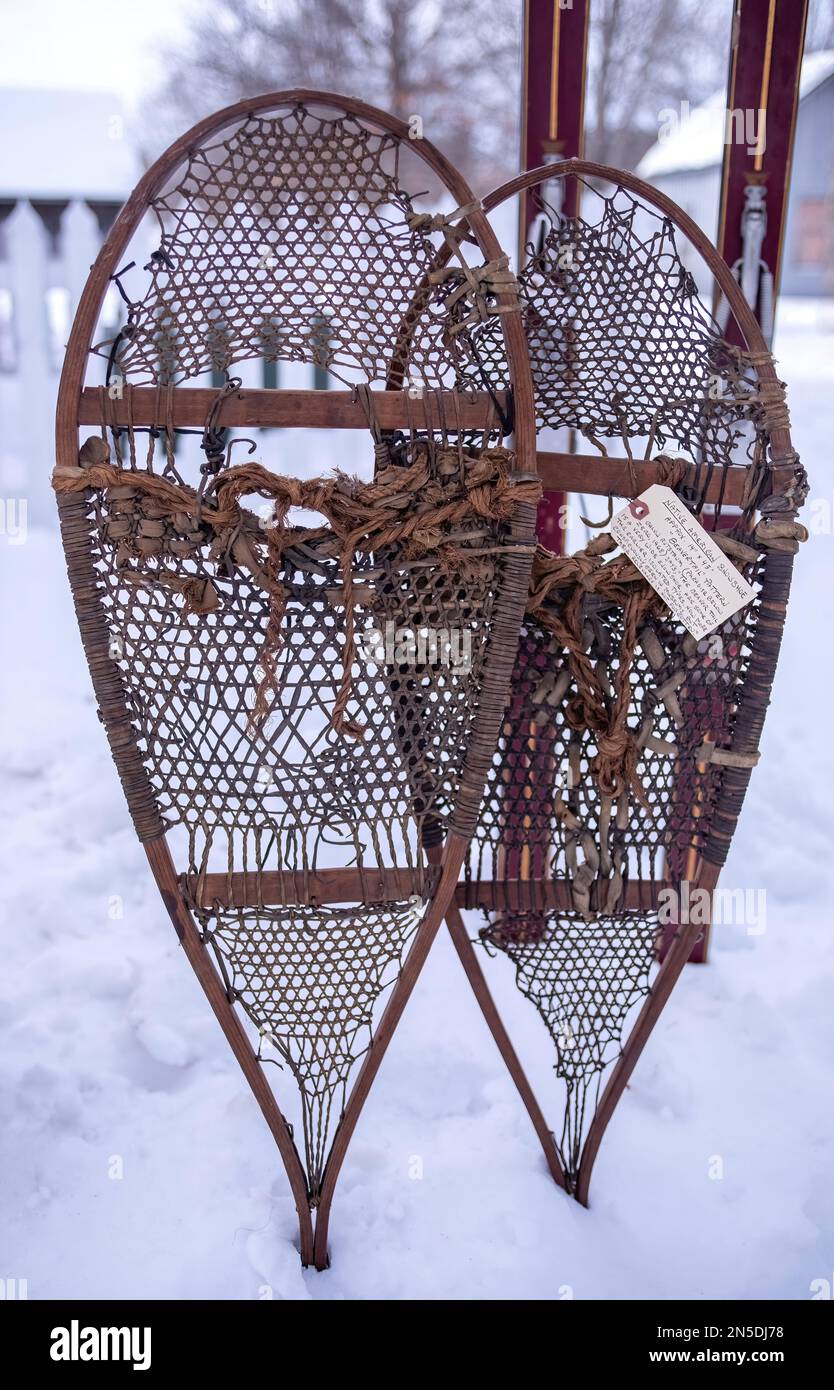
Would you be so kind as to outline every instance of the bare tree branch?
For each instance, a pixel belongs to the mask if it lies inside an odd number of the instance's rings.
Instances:
[[[148,104],[146,124],[153,122],[155,146],[160,147],[178,131],[223,104],[272,90],[305,85],[360,98],[403,119],[419,114],[426,133],[478,188],[484,189],[516,171],[521,0],[470,0],[457,4],[442,0],[253,0],[205,0],[192,15],[186,42],[164,54],[165,79]]]
[[[687,100],[694,107],[727,78],[732,10],[729,0],[595,0],[591,8],[591,29],[589,47],[589,110],[591,117],[587,140],[588,156],[617,166],[632,167],[657,136],[660,110]]]

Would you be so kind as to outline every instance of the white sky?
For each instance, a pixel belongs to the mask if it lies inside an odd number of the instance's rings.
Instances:
[[[197,0],[0,0],[0,86],[39,86],[119,91],[128,107],[153,84],[158,74],[157,43],[176,38],[182,31],[182,18]]]

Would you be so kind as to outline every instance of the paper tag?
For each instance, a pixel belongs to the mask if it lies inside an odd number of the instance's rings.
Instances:
[[[696,639],[701,640],[754,598],[756,591],[747,583],[711,537],[670,488],[655,483],[614,517],[610,529],[615,540],[670,609]]]

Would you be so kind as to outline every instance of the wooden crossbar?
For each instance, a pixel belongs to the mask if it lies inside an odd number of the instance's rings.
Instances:
[[[502,881],[482,880],[458,884],[454,900],[460,908],[534,913],[550,909],[573,910],[574,906],[570,881],[566,879],[544,880],[512,880]],[[630,910],[648,910],[657,906],[659,890],[670,885],[659,880],[629,881],[625,886],[624,902],[620,905]]]
[[[658,480],[656,461],[635,461],[630,465],[626,458],[538,451],[537,468],[545,490],[627,498],[638,495]],[[742,506],[748,471],[745,467],[731,467],[726,470],[715,469],[707,481],[707,469],[692,466],[682,482],[702,489],[706,480],[706,502],[734,506]],[[762,496],[786,490],[793,475],[792,468],[776,466],[764,481]]]
[[[296,428],[369,429],[366,413],[350,391],[264,390],[243,388],[224,399],[218,424],[232,428]],[[657,464],[652,461],[630,461],[622,457],[538,451],[536,464],[545,490],[627,498],[639,494],[657,480]],[[382,429],[456,427],[471,430],[495,428],[498,423],[495,406],[487,392],[425,394],[413,398],[403,391],[380,391],[371,393],[375,410]],[[167,394],[152,387],[133,387],[124,397],[106,400],[108,424],[162,427],[167,416]],[[170,420],[176,428],[202,429],[218,394],[214,388],[180,388],[172,390]],[[744,467],[716,469],[706,483],[706,502],[739,507],[743,500],[748,470]],[[78,426],[101,426],[102,416],[100,389],[87,387],[79,395]],[[765,481],[761,495],[783,491],[791,484],[792,468],[776,466]],[[693,465],[683,481],[703,489],[706,473]],[[504,392],[496,395],[503,408]]]
[[[275,390],[242,388],[224,398],[217,424],[222,427],[368,429],[368,420],[363,408],[350,390]],[[373,391],[373,404],[382,429],[417,427],[478,429],[495,427],[498,421],[494,404],[488,392],[428,392],[412,397],[406,391]],[[151,387],[130,387],[121,398],[106,399],[108,424],[162,427],[168,417],[168,390]],[[219,393],[213,388],[180,388],[171,391],[170,418],[175,428],[203,428]],[[103,415],[100,389],[87,387],[80,394],[77,424],[99,426]],[[496,393],[499,401],[505,393]]]
[[[278,904],[306,905],[404,901],[417,892],[421,878],[425,885],[425,877],[412,870],[371,868],[361,871],[357,869],[321,869],[310,873],[286,871],[236,872],[230,876],[225,873],[206,873],[200,882],[196,875],[186,876],[184,883],[188,893],[199,906],[210,907],[214,904],[239,907]]]
[[[195,875],[185,877],[183,882],[189,896],[202,907],[293,905],[362,904],[404,901],[420,891],[421,875],[412,870],[371,867],[361,872],[356,869],[320,869],[314,873],[267,871],[260,873],[207,873],[200,882]],[[454,898],[459,908],[515,911],[570,910],[573,906],[570,881],[561,879],[544,881],[522,880],[482,880],[458,884]],[[658,879],[626,883],[625,906],[632,911],[657,907],[659,890],[670,885]]]

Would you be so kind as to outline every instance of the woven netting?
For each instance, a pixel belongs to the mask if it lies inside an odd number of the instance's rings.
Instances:
[[[598,750],[592,733],[570,727],[570,698],[573,693],[564,652],[545,629],[527,621],[514,674],[511,696],[467,866],[467,880],[492,881],[496,895],[505,881],[527,881],[535,907],[521,912],[492,911],[479,937],[489,950],[505,952],[515,967],[517,986],[538,1010],[556,1048],[555,1071],[567,1090],[560,1154],[569,1181],[575,1180],[585,1128],[593,1114],[603,1070],[620,1054],[628,1011],[648,990],[658,942],[658,920],[650,887],[662,878],[665,861],[674,882],[685,877],[693,855],[705,848],[723,769],[698,757],[708,734],[724,745],[731,740],[733,699],[741,697],[756,611],[749,611],[728,622],[713,638],[697,644],[680,625],[667,618],[641,630],[642,645],[631,669],[630,725],[645,740],[637,766],[639,787],[604,796],[593,770]],[[592,615],[587,653],[615,676],[623,615],[614,610]],[[567,911],[546,906],[540,892],[548,883],[558,884],[571,908]],[[634,893],[643,908],[628,905]]]
[[[412,196],[401,184],[401,141],[351,116],[299,107],[249,117],[219,142],[193,150],[184,167],[151,206],[161,234],[149,265],[151,274],[145,293],[131,307],[130,322],[115,346],[109,340],[98,347],[135,385],[183,382],[210,370],[221,373],[243,358],[309,362],[349,380],[384,383],[405,318],[418,299],[422,310],[412,326],[409,377],[422,387],[438,386],[459,369],[466,374],[459,343],[447,335],[449,316],[443,305],[451,287],[426,295],[421,287],[437,253],[429,218],[415,214]]]
[[[114,654],[122,671],[132,720],[146,755],[158,807],[168,825],[183,823],[191,832],[190,865],[198,872],[211,845],[243,833],[254,871],[269,859],[273,867],[314,872],[324,840],[343,847],[353,862],[393,866],[404,852],[417,868],[420,821],[428,812],[445,820],[455,792],[447,769],[460,769],[474,710],[493,601],[497,559],[484,555],[465,584],[430,556],[417,564],[403,559],[398,549],[356,559],[351,579],[366,631],[466,631],[472,663],[463,677],[460,667],[429,660],[393,685],[385,659],[370,640],[354,663],[348,717],[365,735],[346,739],[331,728],[332,711],[342,682],[344,642],[344,571],[333,537],[287,546],[278,578],[286,594],[276,672],[277,693],[264,726],[257,730],[252,721],[272,597],[241,567],[230,574],[210,555],[211,537],[189,543],[176,521],[159,521],[154,505],[127,482],[107,491],[94,510],[97,554]],[[209,585],[215,609],[201,613],[191,612],[181,590],[183,585]],[[127,560],[126,550],[152,528],[159,553]],[[418,763],[427,806],[415,814],[411,781]],[[438,804],[439,772],[444,770],[444,804]],[[190,547],[187,556],[171,553],[176,545]]]
[[[554,587],[526,620],[513,679],[512,692],[466,868],[467,885],[493,885],[480,938],[491,953],[504,952],[514,965],[518,987],[539,1011],[556,1048],[555,1072],[565,1086],[565,1119],[559,1149],[569,1187],[575,1183],[582,1147],[606,1069],[620,1053],[631,1009],[649,990],[658,939],[657,888],[665,873],[674,885],[690,875],[699,855],[725,854],[710,839],[726,767],[712,760],[711,746],[728,750],[747,696],[746,681],[761,611],[757,600],[700,643],[650,594],[639,607],[612,601],[602,577],[608,541],[603,536],[578,558],[574,580]],[[767,453],[769,427],[787,418],[780,400],[761,391],[755,362],[723,340],[678,252],[674,226],[620,188],[608,194],[586,187],[586,218],[563,217],[539,195],[539,235],[518,282],[531,352],[539,426],[568,427],[600,450],[636,459],[662,457],[668,482],[695,512],[703,513],[707,487],[737,462],[749,464],[748,489],[742,509],[724,517],[717,538],[750,584],[761,580],[765,528],[753,529],[757,482]],[[499,385],[502,351],[488,322],[472,331],[476,349]],[[501,893],[510,882],[517,910],[507,910]],[[698,469],[686,488],[680,485],[688,464]],[[721,490],[709,525],[719,526]]]
[[[341,542],[324,527],[281,545],[281,569],[270,571],[268,532],[250,514],[246,533],[249,549],[282,592],[280,628],[266,719],[254,720],[274,599],[245,567],[213,549],[214,529],[190,509],[172,516],[127,469],[116,485],[65,504],[65,523],[92,551],[110,643],[109,658],[119,669],[124,735],[137,750],[153,799],[142,800],[140,779],[127,789],[140,836],[154,838],[159,828],[185,827],[188,843],[185,882],[207,937],[258,990],[244,997],[258,1027],[276,1026],[288,1001],[318,1001],[318,1007],[298,1008],[284,1048],[303,1093],[310,1182],[318,1179],[333,1094],[342,1092],[357,1030],[357,1001],[377,998],[383,968],[399,959],[405,924],[421,914],[435,881],[425,850],[444,836],[458,796],[465,755],[473,735],[502,559],[501,526],[475,517],[455,530],[454,560],[431,548],[415,560],[401,543],[354,556],[349,580],[360,628],[345,714],[352,736],[333,727],[333,714],[345,677],[345,576]],[[342,914],[258,908],[260,957],[245,915],[227,916],[205,903],[200,886],[206,872],[245,873],[255,886],[267,870],[313,876],[324,866],[368,872],[397,867],[412,870],[410,902],[361,905]],[[460,448],[450,477],[448,452],[423,439],[421,449],[438,461],[438,487],[458,495],[460,473],[478,466],[482,456]],[[465,660],[456,658],[451,643],[419,648],[421,633],[466,635]],[[312,1068],[293,1049],[304,1016]],[[324,938],[332,940],[326,982],[316,964]],[[389,631],[406,650],[383,646]],[[235,922],[241,929],[240,949],[234,946]]]
[[[592,732],[574,727],[570,702],[575,691],[565,651],[545,629],[527,619],[513,676],[511,695],[468,864],[472,879],[550,875],[573,878],[585,858],[595,869],[587,887],[595,903],[609,904],[608,882],[621,899],[625,878],[650,881],[660,876],[663,852],[684,860],[690,850],[703,853],[722,768],[698,759],[709,733],[724,747],[731,741],[732,712],[743,697],[744,678],[756,621],[754,606],[735,616],[701,643],[670,617],[650,623],[638,633],[638,651],[630,667],[629,724],[640,746],[635,786],[605,796],[593,771],[598,749]],[[586,627],[588,657],[605,668],[608,684],[615,680],[622,629],[621,610],[593,612]]]
[[[547,1026],[556,1051],[555,1071],[566,1087],[566,1103],[558,1150],[568,1181],[575,1181],[586,1124],[595,1107],[604,1070],[621,1052],[623,1027],[630,1010],[647,990],[647,980],[655,949],[655,927],[639,912],[622,911],[614,915],[595,915],[591,920],[575,911],[528,917],[515,915],[511,925],[488,927],[481,936],[488,950],[502,950],[514,965],[518,989],[534,1004]]]
[[[538,427],[571,428],[602,452],[610,450],[648,458],[669,448],[699,467],[692,500],[699,507],[712,474],[737,460],[738,448],[750,441],[751,399],[758,393],[755,368],[723,339],[717,324],[700,299],[696,282],[680,257],[675,226],[621,187],[605,194],[581,181],[587,207],[585,217],[568,217],[555,212],[538,189],[532,196],[539,209],[543,235],[527,248],[527,260],[518,280],[534,381]],[[504,350],[494,323],[486,322],[472,331],[473,342],[494,386],[506,376]]]
[[[340,1116],[352,1068],[371,1042],[375,1006],[384,989],[397,977],[404,948],[420,920],[420,907],[408,903],[384,905],[373,911],[339,907],[324,909],[301,906],[283,910],[241,909],[211,914],[197,910],[206,941],[213,947],[232,999],[240,1004],[258,1028],[260,1060],[288,1066],[295,1079],[301,1096],[305,1159],[311,1194],[319,1192],[332,1122]]]

